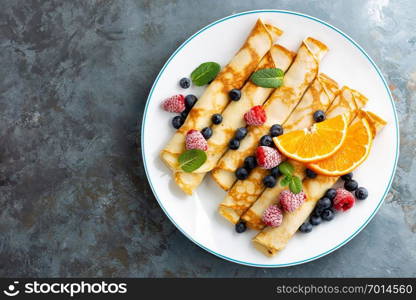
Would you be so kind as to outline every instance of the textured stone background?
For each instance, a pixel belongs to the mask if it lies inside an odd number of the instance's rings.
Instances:
[[[0,276],[251,276],[416,276],[416,165],[414,160],[416,144],[415,134],[416,88],[416,3],[412,1],[330,1],[286,1],[266,0],[244,1],[173,1],[165,0],[107,1],[103,0],[75,1],[28,1],[1,0],[0,16]],[[258,8],[275,8],[299,11],[318,17],[342,29],[366,49],[380,67],[393,91],[401,124],[401,154],[397,173],[392,190],[378,214],[365,230],[340,250],[315,262],[283,269],[257,269],[237,265],[219,259],[197,247],[176,230],[163,214],[150,191],[138,153],[140,146],[136,141],[147,95],[154,79],[169,55],[190,35],[212,21],[233,13]]]

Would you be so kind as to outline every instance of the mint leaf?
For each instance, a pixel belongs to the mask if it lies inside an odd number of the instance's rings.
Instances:
[[[179,156],[178,161],[180,165],[179,167],[184,171],[187,172],[192,172],[197,169],[204,164],[207,159],[207,156],[205,152],[201,150],[197,149],[192,149],[186,151]]]
[[[294,171],[294,167],[289,162],[285,161],[286,162],[282,162],[278,167],[280,172],[285,175],[290,176],[292,175]]]
[[[267,69],[262,69],[255,72],[251,75],[250,80],[255,84],[258,86],[268,88],[275,88],[280,87],[283,83],[284,72],[281,69],[277,68],[265,68]]]
[[[191,78],[193,83],[197,86],[202,86],[208,83],[214,79],[217,75],[219,72],[221,68],[219,64],[214,62],[207,62],[202,64],[194,70],[191,74]]]
[[[296,176],[294,176],[291,178],[291,182],[289,184],[289,189],[290,189],[292,193],[297,194],[301,192],[302,190],[302,184],[300,178]]]
[[[280,185],[283,186],[287,186],[292,180],[292,176],[290,175],[285,176],[282,180],[281,178]]]

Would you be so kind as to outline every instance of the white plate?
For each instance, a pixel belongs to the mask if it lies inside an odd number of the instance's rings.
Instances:
[[[142,150],[145,170],[153,192],[164,212],[180,231],[192,241],[209,252],[230,261],[251,266],[268,267],[279,267],[300,264],[319,258],[335,250],[348,242],[364,228],[376,213],[383,201],[390,187],[395,171],[399,150],[398,122],[392,98],[386,83],[378,68],[360,46],[340,30],[318,19],[298,13],[278,10],[261,10],[240,13],[217,21],[205,27],[185,41],[172,55],[163,67],[156,79],[150,92],[144,112],[142,128]],[[366,108],[378,114],[388,121],[387,125],[374,141],[374,145],[368,160],[353,174],[359,183],[369,189],[369,197],[347,212],[338,214],[334,220],[316,227],[310,234],[296,234],[285,249],[273,258],[266,257],[253,248],[250,240],[256,232],[248,231],[243,234],[237,234],[232,226],[217,214],[217,207],[225,195],[208,176],[193,196],[186,196],[173,182],[171,173],[159,158],[159,153],[175,132],[169,123],[173,115],[162,110],[159,105],[164,98],[177,93],[192,93],[200,97],[203,88],[193,88],[184,91],[178,87],[179,79],[190,74],[201,62],[215,61],[224,66],[241,46],[258,17],[284,30],[284,35],[277,42],[295,51],[306,36],[315,37],[329,46],[330,50],[321,65],[321,71],[332,77],[341,85],[347,85],[362,92],[370,99]]]

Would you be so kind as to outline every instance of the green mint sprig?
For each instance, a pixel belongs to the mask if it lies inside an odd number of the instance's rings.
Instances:
[[[221,67],[218,63],[214,62],[205,62],[207,63],[203,63],[194,70],[191,74],[191,78],[193,83],[197,86],[202,86],[209,83],[211,81],[215,78],[220,71]]]
[[[292,175],[294,171],[294,167],[289,162],[285,161],[278,166],[278,167],[281,174],[285,175],[290,176]]]
[[[178,157],[179,167],[185,172],[192,172],[197,169],[204,164],[207,159],[207,155],[204,151],[197,149],[192,149],[184,152]]]
[[[285,161],[278,166],[280,173],[282,173],[284,177],[282,178],[280,182],[281,186],[289,186],[290,191],[295,194],[301,193],[302,189],[302,184],[301,179],[297,176],[293,175],[294,169],[293,164],[292,166],[289,162]]]
[[[267,69],[262,69],[255,72],[251,75],[250,80],[255,84],[258,86],[268,88],[276,88],[280,87],[283,83],[284,73],[281,69],[277,68],[265,68]]]

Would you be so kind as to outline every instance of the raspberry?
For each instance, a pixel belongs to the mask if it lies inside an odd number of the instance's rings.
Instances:
[[[259,146],[256,151],[256,156],[258,165],[263,168],[266,169],[271,169],[279,165],[282,161],[282,155],[275,149],[271,147],[265,146]]]
[[[264,211],[263,215],[262,220],[266,226],[277,227],[281,225],[283,219],[283,215],[281,210],[280,209],[277,205],[271,205]]]
[[[202,133],[196,130],[192,129],[187,132],[186,139],[186,148],[187,150],[194,149],[199,149],[205,151],[209,148],[207,142],[203,136]]]
[[[301,206],[306,199],[306,195],[302,190],[300,193],[296,194],[293,193],[289,190],[285,190],[281,192],[279,197],[280,203],[285,211],[292,212],[294,211]]]
[[[354,206],[355,202],[355,199],[352,193],[342,188],[338,188],[336,191],[336,195],[333,201],[333,207],[338,211],[345,211],[349,209]]]
[[[179,113],[183,112],[185,109],[185,97],[181,94],[177,94],[179,95],[175,95],[168,98],[163,101],[162,106],[165,111]]]
[[[247,124],[247,125],[251,125],[258,126],[263,125],[266,121],[266,113],[262,107],[263,106],[258,105],[251,108],[248,112],[244,114],[244,118]]]

